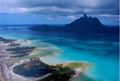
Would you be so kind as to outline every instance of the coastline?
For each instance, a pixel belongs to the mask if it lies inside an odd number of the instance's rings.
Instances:
[[[20,80],[25,81],[30,81],[30,79],[28,80],[25,78],[21,76],[14,74],[12,70],[14,68],[12,68],[14,65],[15,61],[13,59],[13,63],[8,64],[10,63],[8,63],[10,59],[10,61],[11,61],[10,57],[11,59],[11,53],[7,51],[5,51],[9,48],[13,48],[20,45],[17,41],[9,39],[5,39],[1,37],[0,38],[0,65],[1,73],[0,71],[1,75],[1,78],[0,79],[3,79],[0,81],[22,81]]]
[[[3,68],[5,67],[6,69],[0,69],[4,72],[1,72],[2,76],[5,81],[22,81],[20,80],[25,81],[36,81],[36,78],[38,80],[39,79],[43,79],[51,75],[50,73],[47,74],[42,77],[44,78],[40,77],[41,78],[37,77],[39,78],[29,77],[24,77],[13,72],[13,68],[26,62],[26,61],[29,62],[30,60],[29,61],[30,57],[29,59],[23,59],[19,61],[15,62],[17,61],[13,62],[12,66],[10,63],[11,66],[7,66],[10,65],[3,62],[1,60],[2,63],[1,63],[1,67],[4,66]],[[7,52],[8,54],[7,53],[7,60],[8,60],[12,57],[8,56],[10,55],[8,51],[5,50],[8,49],[10,48],[8,47],[12,48],[10,47],[14,48],[15,47],[16,48],[18,46],[23,44],[24,43],[15,42],[15,39],[14,42],[12,41],[8,43],[2,43],[6,45],[4,49],[3,48],[1,49],[5,51],[3,52]],[[78,74],[79,74],[83,71],[82,70],[80,67],[79,65],[78,67],[74,68],[71,69],[75,69],[73,70],[79,73],[76,75],[74,76],[78,76]],[[66,63],[62,64],[65,68],[67,66],[68,68],[69,64],[73,64],[70,62],[68,63]],[[47,64],[50,66],[54,66],[55,67],[61,65],[61,64],[51,65]],[[23,47],[25,44],[26,46],[28,42],[29,42],[31,41],[26,42],[28,41],[25,41]],[[40,57],[39,58],[39,59],[44,58],[44,56]],[[32,55],[31,54],[33,51],[28,54],[28,55]],[[2,60],[3,58],[2,56],[0,59]],[[6,59],[3,60],[6,62]],[[4,57],[5,59],[6,57],[6,56]],[[84,67],[84,62],[83,65]],[[82,64],[81,62],[80,64]],[[87,65],[86,67],[88,67]],[[9,74],[9,78],[8,76]],[[2,64],[3,63],[3,65]]]

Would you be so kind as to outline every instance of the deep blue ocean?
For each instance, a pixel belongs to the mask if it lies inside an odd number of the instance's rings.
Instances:
[[[96,81],[119,81],[119,66],[118,68],[119,60],[119,53],[118,51],[119,47],[119,43],[114,41],[103,41],[94,39],[92,40],[83,40],[75,39],[75,37],[71,36],[66,33],[48,33],[50,32],[44,33],[31,31],[25,27],[21,27],[15,26],[17,27],[0,27],[0,37],[3,37],[13,39],[22,39],[29,40],[33,41],[35,45],[39,47],[41,46],[41,42],[46,43],[47,43],[56,47],[60,49],[61,51],[59,55],[46,57],[47,58],[43,59],[44,62],[52,64],[58,63],[69,62],[79,62],[83,61],[92,64],[92,67],[87,70],[86,73],[87,76],[90,77]],[[80,81],[80,78],[79,78],[74,81]],[[84,80],[87,81],[91,81],[89,80]]]

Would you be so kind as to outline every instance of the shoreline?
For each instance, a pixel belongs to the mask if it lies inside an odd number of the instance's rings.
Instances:
[[[6,39],[2,37],[0,37],[0,63],[1,73],[0,71],[1,75],[1,77],[4,79],[1,81],[22,81],[20,80],[25,81],[30,81],[30,79],[28,80],[25,78],[21,76],[14,74],[15,73],[11,70],[13,70],[12,67],[14,66],[14,62],[13,65],[9,66],[7,65],[10,65],[6,63],[6,60],[10,60],[10,55],[12,54],[5,50],[8,49],[10,47],[14,47],[18,44],[16,40]]]
[[[6,80],[4,81],[22,81],[20,80],[25,81],[36,81],[36,79],[43,79],[51,75],[50,73],[47,74],[41,77],[36,78],[34,77],[24,77],[20,75],[13,72],[13,68],[26,62],[26,61],[30,61],[30,59],[26,59],[28,58],[24,59],[23,59],[17,62],[13,62],[13,65],[9,67],[6,65],[5,64],[7,63],[3,63],[7,70],[1,70],[5,72],[0,73],[2,74],[4,79]],[[9,48],[9,46],[10,44],[10,48],[11,47],[16,47],[17,44],[20,44],[18,46],[24,44],[20,42],[21,43],[18,42],[14,42],[16,41],[18,40],[14,40],[14,41],[13,43],[13,41],[8,43],[8,44],[4,43],[2,43],[6,45],[6,47],[4,49],[7,53],[6,49]],[[78,67],[73,69],[75,70],[73,71],[76,71],[79,75],[82,71],[82,69],[80,67],[80,65],[78,69]],[[69,64],[67,61],[66,63],[62,63],[63,66],[68,66],[68,65],[73,63],[69,62]],[[56,67],[58,65],[62,65],[60,64],[55,64],[53,65],[49,64],[47,65]],[[38,57],[40,60],[41,62],[41,58],[44,58],[43,56],[41,57],[40,56]],[[23,43],[26,45],[28,45],[26,43],[31,41],[27,41]],[[28,54],[28,56],[31,55],[32,52]],[[9,60],[11,57],[9,57],[10,54],[8,54]],[[3,58],[1,57],[0,57],[1,60]],[[4,61],[6,61],[5,58]],[[10,75],[9,76],[9,77],[6,76]],[[7,40],[9,40],[8,38]],[[78,63],[80,63],[79,61]],[[3,66],[2,64],[1,66]]]

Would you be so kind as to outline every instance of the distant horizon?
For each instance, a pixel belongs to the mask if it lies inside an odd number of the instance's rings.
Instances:
[[[119,37],[120,21],[119,4],[119,0],[0,0],[0,81],[99,81],[119,81],[119,66],[118,68],[119,62],[119,44],[120,46]]]
[[[27,26],[27,25],[66,25],[66,24],[0,24],[0,26],[17,26],[17,25],[19,26],[22,25],[22,26]],[[119,24],[117,25],[116,23],[115,25],[113,24],[113,25],[110,24],[110,25],[105,25],[105,26],[119,26]],[[103,24],[104,25],[104,24]]]
[[[48,0],[35,0],[37,1],[29,0],[11,0],[13,1],[5,0],[0,0],[1,5],[0,6],[0,24],[67,24],[82,16],[85,13],[90,16],[95,17],[96,17],[103,23],[101,24],[108,25],[118,25],[119,23],[119,0],[83,0]]]
[[[80,17],[73,20],[71,20],[72,21],[66,22],[66,23],[7,23],[6,24],[4,23],[4,24],[0,24],[0,26],[4,26],[5,25],[9,26],[9,25],[13,25],[14,26],[14,25],[65,25],[65,24],[68,24],[74,21],[77,19],[78,19],[83,16],[80,16]],[[100,20],[100,18],[97,17],[103,25],[107,25],[107,26],[119,26],[119,23],[116,23],[116,24],[106,24],[102,20]],[[91,16],[88,15],[88,17],[91,17]],[[92,17],[93,17],[93,16]],[[118,22],[119,22],[119,21]]]

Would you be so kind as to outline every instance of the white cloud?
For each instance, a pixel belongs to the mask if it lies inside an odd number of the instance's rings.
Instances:
[[[53,15],[51,14],[62,15],[72,15],[84,13],[93,14],[118,14],[118,12],[117,8],[118,8],[117,4],[118,0],[0,0],[0,13],[28,13],[45,14],[49,14]]]

